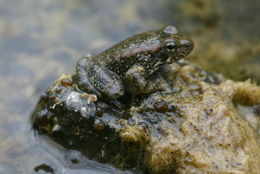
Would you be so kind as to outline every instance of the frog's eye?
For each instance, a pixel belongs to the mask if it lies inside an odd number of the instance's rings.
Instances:
[[[175,51],[176,47],[176,45],[174,41],[172,39],[170,42],[169,40],[166,44],[166,46],[167,50],[173,52],[171,51]]]

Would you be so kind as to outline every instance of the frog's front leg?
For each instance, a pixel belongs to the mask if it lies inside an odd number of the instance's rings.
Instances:
[[[93,61],[92,57],[88,56],[81,59],[79,61],[77,65],[76,74],[77,83],[80,89],[86,92],[95,94],[99,97],[103,97],[104,96],[110,99],[116,99],[124,94],[124,87],[122,82],[119,76],[115,73],[109,70],[108,69],[97,62]]]
[[[141,66],[135,65],[137,66],[134,66],[127,71],[125,75],[125,82],[127,89],[127,90],[129,93],[137,95],[141,94],[145,94],[149,93],[154,92],[157,88],[155,83],[147,79],[148,78],[144,75],[146,74],[145,69]]]

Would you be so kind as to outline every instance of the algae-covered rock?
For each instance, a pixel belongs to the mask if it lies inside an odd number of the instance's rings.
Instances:
[[[121,108],[113,102],[98,98],[94,95],[85,93],[78,89],[71,75],[64,75],[51,86],[41,98],[31,118],[33,129],[47,136],[67,148],[80,151],[88,158],[112,164],[121,169],[129,169],[137,173],[157,174],[192,173],[260,173],[260,148],[257,142],[259,138],[259,123],[260,87],[248,82],[236,82],[227,80],[220,76],[206,72],[192,64],[182,61],[177,64],[173,64],[161,68],[153,77],[160,78],[165,91],[159,91],[149,94],[134,96],[127,94],[117,101],[123,104]]]

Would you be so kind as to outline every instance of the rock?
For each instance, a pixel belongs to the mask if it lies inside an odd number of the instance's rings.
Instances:
[[[206,72],[192,64],[183,61],[178,64],[174,64],[161,68],[154,77],[160,77],[163,85],[168,87],[166,91],[159,91],[147,95],[131,96],[127,94],[117,101],[126,107],[120,108],[112,102],[78,90],[71,75],[65,75],[61,77],[43,94],[31,118],[32,128],[40,134],[46,135],[66,148],[79,151],[87,157],[104,163],[108,163],[122,169],[129,169],[137,173],[154,174],[193,173],[258,173],[260,169],[260,149],[257,139],[257,126],[253,127],[248,119],[253,118],[259,122],[259,113],[256,106],[260,105],[260,87],[248,82],[234,82],[215,74]],[[245,107],[247,112],[252,112],[250,117],[245,117]]]

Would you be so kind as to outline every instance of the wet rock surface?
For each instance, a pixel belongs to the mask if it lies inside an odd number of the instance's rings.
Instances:
[[[153,77],[163,79],[162,85],[169,87],[164,91],[158,91],[150,94],[135,96],[126,95],[117,100],[124,106],[120,108],[112,102],[104,100],[78,90],[71,75],[63,75],[43,94],[31,118],[32,127],[40,134],[47,135],[54,141],[69,149],[80,151],[86,157],[100,162],[112,164],[121,169],[128,169],[137,173],[161,174],[170,173],[258,173],[260,169],[260,149],[256,139],[259,135],[253,132],[259,127],[247,121],[248,116],[244,114],[248,109],[255,119],[260,118],[256,108],[260,103],[260,87],[248,82],[236,82],[225,79],[218,75],[206,72],[198,67],[185,61],[181,61],[177,64],[173,64],[161,68]]]

